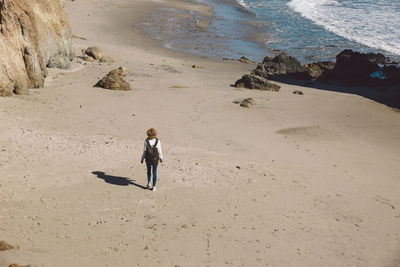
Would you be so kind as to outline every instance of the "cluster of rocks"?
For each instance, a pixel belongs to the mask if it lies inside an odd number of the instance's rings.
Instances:
[[[103,51],[99,47],[94,46],[90,47],[86,48],[88,49],[82,50],[83,55],[79,56],[78,58],[82,59],[85,61],[92,62],[98,60],[96,61],[105,62],[114,62],[114,60],[112,58],[108,57],[105,56]]]
[[[251,73],[253,74],[267,79],[269,78],[278,77],[284,75],[289,75],[289,76],[302,74],[306,72],[305,69],[297,59],[284,53],[282,53],[271,59],[271,56],[266,56],[261,64],[258,64],[257,68]]]
[[[94,87],[100,87],[105,89],[116,90],[126,91],[127,90],[131,90],[131,86],[129,82],[126,80],[126,76],[129,71],[126,67],[120,67],[117,69],[115,69],[111,71],[103,78],[94,85]]]
[[[300,90],[296,90],[292,93],[295,94],[300,95],[304,95],[304,93]]]
[[[322,82],[331,81],[353,85],[376,86],[386,86],[397,85],[400,81],[400,69],[395,66],[395,62],[392,62],[382,54],[371,53],[367,54],[356,52],[349,50],[344,50],[336,56],[336,62],[325,61],[312,63],[303,65],[294,57],[281,53],[275,57],[266,56],[262,63],[258,64],[255,70],[250,74],[245,75],[235,83],[235,87],[244,87],[249,89],[270,90],[278,87],[272,84],[266,79],[273,80],[291,79],[305,81],[318,81]]]

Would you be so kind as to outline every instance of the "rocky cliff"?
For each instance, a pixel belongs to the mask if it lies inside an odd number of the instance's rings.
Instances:
[[[46,67],[69,68],[72,57],[72,35],[67,16],[64,0],[0,0],[0,97],[15,94],[24,94],[28,88],[38,88],[43,86],[45,77],[47,73]]]

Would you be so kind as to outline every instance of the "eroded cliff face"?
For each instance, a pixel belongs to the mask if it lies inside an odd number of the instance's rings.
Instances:
[[[36,88],[43,87],[44,83],[44,79],[47,73],[47,67],[70,68],[70,61],[73,57],[72,46],[72,35],[67,16],[64,0],[0,0],[0,96],[8,96],[14,93],[19,94],[24,94],[28,88]]]

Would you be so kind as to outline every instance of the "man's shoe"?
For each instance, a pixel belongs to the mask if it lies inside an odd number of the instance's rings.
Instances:
[[[152,191],[156,191],[156,186],[153,186]]]
[[[149,182],[146,187],[148,189],[152,188],[151,187],[151,183]]]

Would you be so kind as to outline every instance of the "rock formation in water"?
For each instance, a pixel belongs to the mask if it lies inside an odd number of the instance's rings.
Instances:
[[[70,62],[73,56],[72,47],[72,35],[67,16],[64,0],[0,0],[0,55],[1,59],[0,72],[0,96],[8,96],[14,93],[19,94],[25,94],[28,88],[36,88],[43,87],[44,83],[44,79],[47,73],[46,67],[53,68],[53,67],[66,69],[70,67]]]

